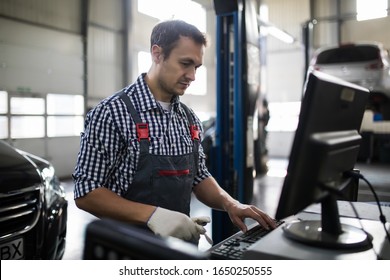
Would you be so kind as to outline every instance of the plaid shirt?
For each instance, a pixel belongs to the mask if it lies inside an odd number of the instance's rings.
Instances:
[[[132,182],[136,171],[139,154],[139,144],[136,133],[136,126],[123,101],[115,94],[102,101],[92,110],[86,116],[84,131],[81,135],[81,141],[76,168],[73,177],[75,182],[74,197],[78,198],[99,187],[103,186],[120,195],[125,195]],[[149,153],[157,155],[180,155],[192,152],[193,144],[190,133],[188,121],[184,110],[181,106],[178,97],[174,99],[171,112],[165,111],[154,98],[144,80],[144,73],[134,83],[124,89],[129,96],[142,121],[149,124],[150,144]],[[198,173],[195,178],[193,185],[197,184],[211,175],[208,171],[205,164],[205,155],[200,144]],[[201,122],[191,109],[194,122],[203,132]]]

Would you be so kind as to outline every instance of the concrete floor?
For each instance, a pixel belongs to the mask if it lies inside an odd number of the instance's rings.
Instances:
[[[278,202],[280,193],[288,162],[286,159],[270,159],[268,162],[268,171],[267,175],[256,178],[254,182],[254,196],[253,203],[269,214],[274,216]],[[73,182],[69,179],[62,182],[66,191],[69,204],[68,213],[68,222],[67,243],[65,253],[63,259],[68,260],[81,260],[84,246],[84,233],[86,227],[95,217],[81,210],[76,207],[73,198]],[[360,171],[374,187],[381,201],[390,202],[390,165],[386,164],[370,163],[372,164],[358,163],[356,166]],[[191,216],[211,216],[211,210],[193,198],[191,208]],[[358,201],[374,201],[373,195],[365,183],[363,181],[359,186]],[[204,237],[202,237],[199,244],[199,250],[207,250],[210,246]],[[211,236],[211,224],[206,226],[207,233]]]

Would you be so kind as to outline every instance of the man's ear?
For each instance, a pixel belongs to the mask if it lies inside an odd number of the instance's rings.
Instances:
[[[153,62],[157,64],[163,60],[163,56],[162,49],[161,47],[157,45],[153,45],[151,48],[151,53],[153,61]]]

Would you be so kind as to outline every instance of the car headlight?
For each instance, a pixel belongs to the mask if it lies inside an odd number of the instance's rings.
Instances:
[[[45,204],[47,208],[50,208],[55,201],[59,198],[61,197],[65,197],[65,192],[58,178],[55,174],[55,171],[53,166],[48,166],[50,167],[45,167],[41,172],[43,178],[45,189],[44,196],[45,194]]]

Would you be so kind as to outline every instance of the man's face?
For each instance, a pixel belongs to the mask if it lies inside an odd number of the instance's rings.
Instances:
[[[188,37],[181,37],[176,47],[172,49],[169,57],[161,60],[157,67],[158,71],[157,82],[162,95],[172,98],[172,96],[179,95],[183,95],[185,91],[195,79],[196,70],[202,65],[204,49],[204,46],[200,44],[196,44],[193,40]]]

